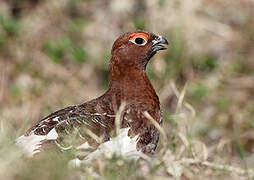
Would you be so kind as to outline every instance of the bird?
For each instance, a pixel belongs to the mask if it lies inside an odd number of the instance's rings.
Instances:
[[[44,146],[49,143],[53,143],[62,150],[67,150],[73,148],[73,139],[69,138],[72,134],[79,139],[75,141],[76,149],[94,149],[84,158],[88,160],[92,159],[100,154],[114,153],[128,157],[139,158],[140,154],[152,155],[155,151],[159,140],[160,133],[153,123],[143,112],[147,112],[160,126],[163,120],[161,107],[159,98],[146,73],[146,67],[150,60],[158,51],[167,49],[168,42],[166,38],[147,31],[137,30],[137,31],[125,33],[119,36],[113,44],[109,64],[109,83],[108,90],[102,95],[89,101],[76,105],[69,106],[55,112],[40,120],[23,134],[23,135],[16,139],[17,144],[28,157],[32,157],[40,152],[44,150]],[[113,132],[118,128],[118,134]]]

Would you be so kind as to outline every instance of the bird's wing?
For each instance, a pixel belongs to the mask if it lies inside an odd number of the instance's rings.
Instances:
[[[82,140],[82,142],[95,142],[102,139],[99,138],[105,138],[102,140],[107,140],[108,132],[112,125],[114,116],[106,112],[102,112],[97,110],[96,106],[84,104],[67,107],[55,112],[44,118],[37,123],[31,128],[22,136],[16,140],[18,145],[22,146],[28,156],[32,156],[37,153],[41,151],[43,144],[50,141],[54,141],[62,149],[67,149],[72,146],[63,146],[60,144],[66,144],[66,141],[62,141],[68,137],[73,138],[73,135],[80,137]],[[73,142],[72,140],[68,142]]]

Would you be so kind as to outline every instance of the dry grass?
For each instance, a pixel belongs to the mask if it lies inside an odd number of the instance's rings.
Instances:
[[[42,179],[175,179],[253,179],[254,159],[254,77],[254,42],[254,3],[250,0],[237,1],[227,0],[223,1],[197,0],[170,1],[164,0],[138,1],[132,0],[127,2],[114,0],[104,1],[95,0],[37,1],[23,0],[25,1],[0,1],[0,179],[34,179],[38,177]],[[119,157],[107,159],[99,159],[81,168],[68,169],[68,161],[73,158],[73,153],[60,153],[56,150],[31,160],[23,158],[20,151],[14,144],[15,139],[40,118],[56,110],[71,104],[77,104],[93,98],[104,92],[107,87],[107,68],[111,46],[116,37],[126,31],[131,31],[137,29],[145,29],[164,36],[169,40],[171,45],[169,51],[158,53],[151,61],[147,71],[150,78],[159,96],[163,109],[164,123],[160,130],[162,134],[159,147],[154,157],[144,158],[137,162],[130,162]]]

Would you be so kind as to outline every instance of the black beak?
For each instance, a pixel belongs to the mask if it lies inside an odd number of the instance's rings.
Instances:
[[[167,45],[169,44],[166,38],[165,38],[161,36],[157,36],[156,39],[155,38],[152,42],[152,49],[153,53],[155,53],[160,50],[163,50],[168,49],[166,47],[161,44]]]

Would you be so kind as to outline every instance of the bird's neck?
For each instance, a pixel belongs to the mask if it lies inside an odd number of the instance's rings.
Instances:
[[[120,103],[119,101],[133,102],[138,103],[144,103],[143,101],[148,102],[152,101],[151,100],[155,102],[155,104],[159,104],[159,100],[153,87],[144,70],[138,68],[134,68],[130,66],[111,66],[110,68],[109,81],[110,79],[109,85],[109,89],[106,93],[114,95],[119,104]]]

